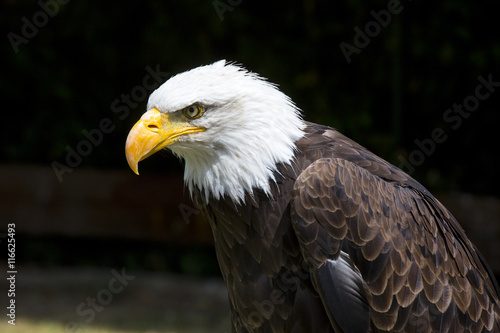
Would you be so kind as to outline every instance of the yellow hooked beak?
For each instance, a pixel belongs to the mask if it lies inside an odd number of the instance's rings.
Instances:
[[[188,122],[186,118],[179,115],[163,113],[154,108],[145,113],[137,123],[132,128],[127,138],[125,151],[128,163],[131,169],[138,175],[138,163],[142,160],[152,155],[167,146],[178,141],[180,136],[185,134],[196,133],[204,131],[205,127],[194,127]]]

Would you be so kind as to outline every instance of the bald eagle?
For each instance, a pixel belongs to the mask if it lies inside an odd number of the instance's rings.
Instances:
[[[294,103],[273,84],[236,64],[221,61],[173,76],[152,93],[148,102],[148,110],[132,128],[126,141],[126,157],[132,170],[138,174],[138,162],[166,147],[185,162],[184,180],[195,204],[203,211],[212,228],[219,265],[228,290],[233,332],[500,332],[499,288],[486,262],[450,212],[420,184],[408,175],[332,128],[304,121]]]

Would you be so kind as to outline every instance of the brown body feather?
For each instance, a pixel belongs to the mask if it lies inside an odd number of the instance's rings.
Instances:
[[[212,227],[219,264],[228,288],[234,332],[377,332],[382,331],[405,332],[500,332],[500,306],[497,286],[488,267],[453,216],[420,184],[403,172],[331,128],[307,122],[306,135],[296,143],[297,153],[291,165],[279,165],[272,188],[272,199],[257,189],[241,206],[227,198],[202,204],[200,197],[195,192],[194,199],[202,208]]]

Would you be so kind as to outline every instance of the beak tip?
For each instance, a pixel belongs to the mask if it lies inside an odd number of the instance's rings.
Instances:
[[[132,171],[137,175],[139,175],[138,167],[138,163],[130,163],[129,161],[129,166]]]
[[[138,167],[138,163],[137,159],[133,156],[131,156],[127,151],[126,158],[127,156],[127,161],[130,168],[136,175],[139,175]]]

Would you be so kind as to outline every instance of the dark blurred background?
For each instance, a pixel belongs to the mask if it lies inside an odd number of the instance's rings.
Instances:
[[[220,279],[209,227],[191,204],[182,184],[182,163],[166,153],[156,155],[141,163],[141,177],[129,171],[123,152],[128,131],[145,110],[149,93],[173,74],[221,59],[234,61],[278,84],[301,108],[306,120],[331,125],[413,176],[439,197],[458,219],[472,239],[484,253],[496,273],[500,273],[500,222],[498,162],[500,87],[500,43],[497,24],[500,2],[489,0],[479,2],[447,0],[439,2],[405,1],[316,1],[254,2],[238,0],[192,1],[92,2],[60,0],[23,1],[3,0],[0,21],[4,37],[0,53],[2,68],[0,87],[2,111],[0,138],[0,220],[4,234],[8,223],[16,223],[17,263],[26,267],[24,276],[50,273],[54,282],[71,268],[81,273],[96,269],[103,274],[101,288],[109,279],[111,269],[141,272],[147,287],[149,274],[169,273],[168,278],[191,276],[194,285]],[[197,321],[163,309],[156,320],[137,323],[137,330],[203,331],[205,325],[208,331],[221,331],[228,322]],[[72,318],[86,319],[73,310],[86,297],[100,290],[90,288],[68,300],[70,311],[64,315],[35,309],[35,304],[18,312],[28,320],[54,319],[57,329]],[[99,324],[110,329],[123,329],[124,322],[99,321],[97,315],[86,327]],[[60,300],[67,294],[54,288],[51,297],[39,294],[39,301]],[[23,269],[19,267],[19,284],[23,283]],[[150,303],[132,298],[136,306]],[[140,300],[145,292],[136,291]],[[0,258],[6,260],[6,249]]]

